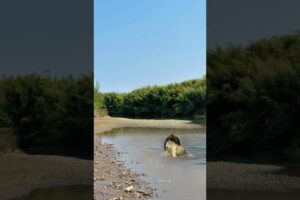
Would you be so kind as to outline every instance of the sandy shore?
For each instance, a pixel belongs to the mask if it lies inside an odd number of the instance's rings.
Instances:
[[[155,195],[155,189],[149,187],[148,184],[140,179],[141,174],[137,174],[125,167],[124,163],[119,161],[118,156],[122,153],[115,150],[112,145],[102,144],[101,143],[101,133],[109,131],[115,128],[136,127],[161,128],[168,128],[189,129],[202,128],[201,125],[192,124],[190,121],[178,120],[153,120],[135,119],[117,118],[106,117],[95,119],[95,123],[94,131],[99,137],[95,137],[95,156],[94,154],[95,164],[94,178],[95,182],[94,184],[95,200],[107,200],[112,199],[116,200],[129,199],[146,199]],[[134,186],[131,192],[126,192],[125,189],[130,186]]]
[[[190,121],[186,120],[162,120],[140,119],[134,119],[120,118],[104,117],[102,118],[98,118],[94,120],[94,131],[97,135],[103,132],[109,131],[115,128],[133,127],[154,128],[165,128],[184,129],[193,129],[202,128],[204,127],[198,124],[194,124]]]
[[[93,162],[88,160],[79,159],[70,157],[58,156],[54,156],[28,155],[21,152],[14,152],[0,155],[0,193],[1,199],[5,200],[25,195],[32,191],[33,189],[49,187],[85,184],[91,184],[92,168]]]
[[[220,162],[207,162],[207,185],[208,189],[215,189],[237,191],[260,191],[285,192],[289,191],[300,190],[300,178],[281,174],[284,167],[276,166],[272,165],[252,164],[248,164],[225,162]]]

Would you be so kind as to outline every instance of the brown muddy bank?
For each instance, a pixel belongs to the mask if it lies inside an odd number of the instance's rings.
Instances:
[[[29,155],[18,151],[10,153],[0,155],[0,188],[1,200],[10,199],[29,194],[33,189],[52,187],[74,185],[91,185],[93,161],[69,157],[61,156],[37,155]]]
[[[292,191],[300,191],[300,177],[287,175],[283,173],[286,167],[282,166],[262,164],[251,164],[228,162],[219,161],[215,162],[207,162],[207,177],[208,189],[212,190],[221,191],[227,191],[262,192],[280,192],[282,193]]]

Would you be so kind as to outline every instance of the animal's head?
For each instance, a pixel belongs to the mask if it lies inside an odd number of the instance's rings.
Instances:
[[[185,154],[185,149],[181,146],[177,144],[172,141],[168,141],[166,144],[166,151],[174,157],[180,156],[184,154]]]
[[[171,141],[178,145],[180,145],[180,141],[178,137],[173,134],[170,134],[166,139],[164,143],[164,148],[166,151],[166,143],[169,141]]]

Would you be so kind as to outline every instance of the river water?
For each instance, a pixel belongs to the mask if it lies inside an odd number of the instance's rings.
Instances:
[[[116,149],[121,152],[120,159],[125,162],[126,166],[138,173],[143,173],[147,175],[141,178],[151,184],[150,186],[157,189],[157,194],[158,196],[153,199],[175,200],[192,199],[202,200],[206,199],[206,138],[205,129],[187,130],[189,129],[166,129],[144,128],[124,128],[120,129],[116,129],[110,132],[101,135],[102,143],[113,144]],[[184,146],[188,153],[183,156],[175,158],[166,155],[163,149],[163,144],[166,137],[171,134],[172,133],[179,137],[182,145]]]

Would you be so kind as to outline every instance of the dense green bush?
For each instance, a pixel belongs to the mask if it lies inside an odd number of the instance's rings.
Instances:
[[[300,146],[300,129],[299,125],[300,119],[300,35],[287,35],[284,36],[261,40],[245,47],[237,47],[217,48],[208,52],[207,61],[208,94],[207,101],[208,111],[207,115],[208,135],[208,148],[210,153],[222,154],[228,152],[244,152],[275,151],[294,150]]]
[[[63,149],[62,152],[81,152],[83,154],[91,153],[93,141],[93,82],[91,76],[84,76],[76,79],[71,77],[59,79],[52,79],[46,78],[36,75],[27,75],[18,77],[2,78],[0,81],[0,128],[8,128],[12,130],[17,139],[17,146],[26,151],[32,149],[41,147],[46,148],[50,148]]]
[[[119,116],[137,118],[192,118],[205,115],[206,91],[206,78],[203,79],[198,79],[187,81],[180,83],[175,83],[164,86],[150,86],[134,90],[128,93],[103,93],[97,92],[96,97],[100,97],[103,99],[103,103],[110,116]]]

